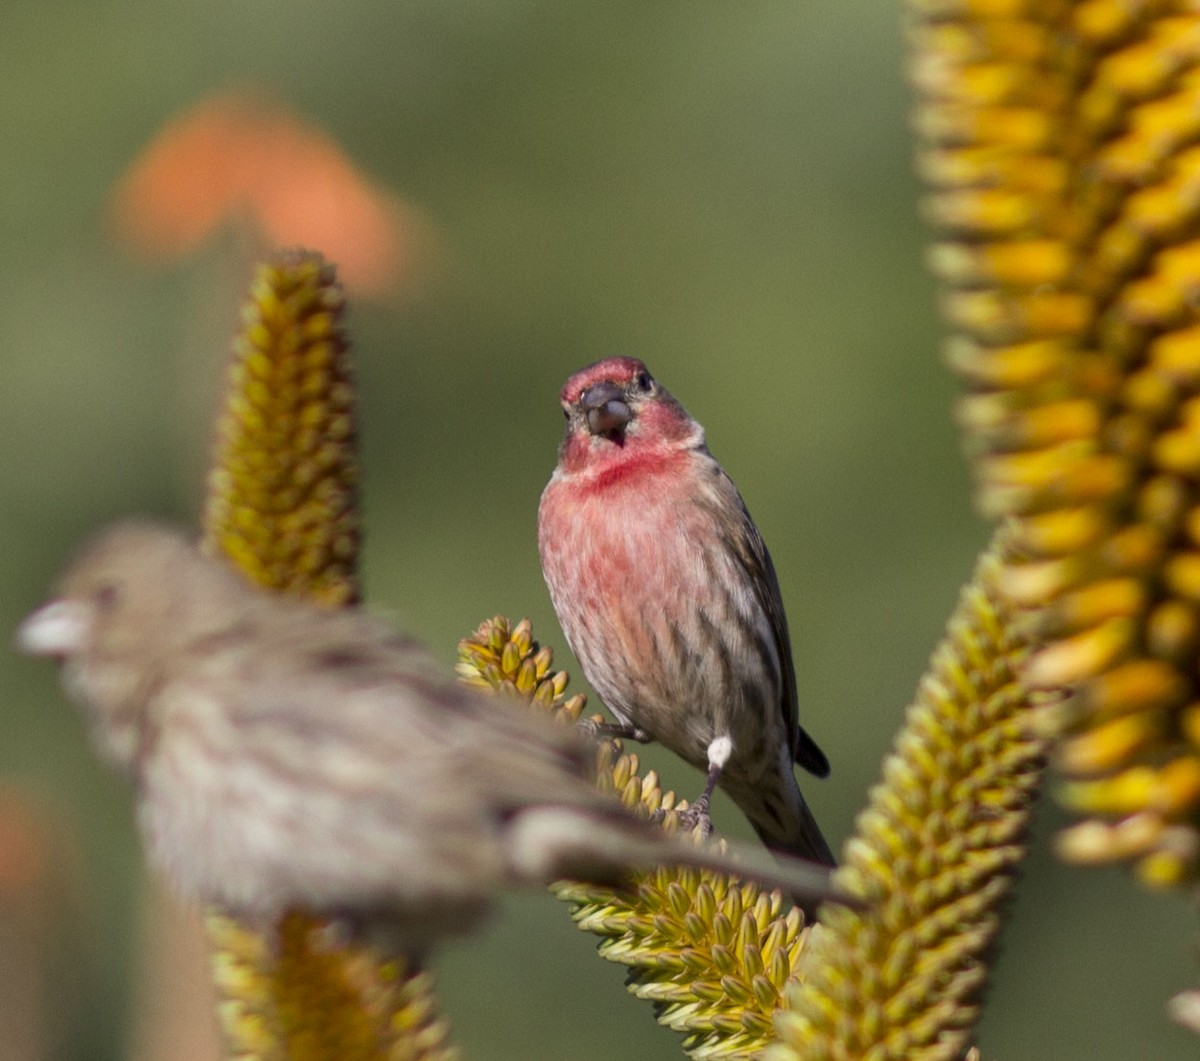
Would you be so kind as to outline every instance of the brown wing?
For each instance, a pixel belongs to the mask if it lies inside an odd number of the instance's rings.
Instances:
[[[240,761],[227,773],[241,787],[226,802],[254,806],[287,822],[291,846],[266,850],[258,835],[247,835],[242,849],[258,877],[277,880],[280,893],[292,885],[296,863],[303,862],[304,904],[320,907],[333,899],[362,904],[413,903],[454,894],[463,899],[486,896],[507,876],[506,822],[529,807],[609,808],[612,804],[590,785],[590,754],[571,731],[526,714],[523,707],[475,692],[455,682],[423,648],[365,617],[350,613],[321,615],[282,608],[272,614],[270,632],[239,647],[224,646],[192,678],[199,686],[232,688],[225,713],[240,735],[233,749]]]
[[[831,771],[828,759],[810,735],[799,725],[797,686],[789,632],[780,586],[768,549],[733,482],[722,472],[727,487],[735,499],[743,517],[737,524],[736,535],[738,556],[746,571],[747,579],[770,623],[781,670],[781,708],[792,744],[794,761],[817,777],[827,777]]]
[[[464,786],[486,792],[502,813],[535,803],[590,803],[598,796],[590,786],[591,755],[577,734],[500,697],[489,696],[461,685],[422,645],[363,614],[331,612],[320,616],[322,626],[309,625],[286,636],[279,669],[293,667],[288,684],[295,697],[282,711],[348,738],[358,736],[352,728],[366,718],[374,722],[374,737],[391,752],[430,760],[442,756]],[[258,681],[268,689],[276,683],[265,672],[270,666],[269,659],[260,656]],[[361,717],[339,720],[339,714],[348,711]]]

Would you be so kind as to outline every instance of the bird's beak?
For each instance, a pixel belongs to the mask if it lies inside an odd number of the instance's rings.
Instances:
[[[625,400],[623,391],[615,384],[606,381],[595,384],[584,391],[580,398],[580,406],[584,410],[589,431],[594,435],[608,435],[618,432],[628,424],[633,416],[631,409]]]
[[[89,636],[92,623],[92,609],[84,602],[69,600],[55,600],[44,605],[25,619],[17,629],[15,636],[15,647],[24,654],[35,656],[66,656],[83,648]]]

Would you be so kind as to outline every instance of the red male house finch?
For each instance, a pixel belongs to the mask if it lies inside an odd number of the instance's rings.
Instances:
[[[798,723],[795,675],[781,594],[769,553],[734,484],[706,447],[704,430],[635,358],[612,358],[586,367],[567,380],[560,395],[567,421],[556,467],[540,502],[538,539],[542,568],[561,626],[587,677],[621,724],[605,731],[639,740],[657,740],[708,774],[693,817],[708,826],[708,802],[717,782],[729,794],[770,848],[833,866],[834,858],[796,783],[793,761],[821,778],[829,773],[828,759]]]
[[[134,782],[139,822],[150,857],[186,898],[214,905],[265,928],[290,908],[335,917],[391,949],[416,955],[442,936],[469,929],[482,918],[500,886],[542,884],[562,877],[616,884],[629,867],[669,862],[739,872],[714,852],[699,851],[635,818],[590,785],[591,755],[571,731],[498,698],[478,694],[453,681],[419,645],[359,611],[326,609],[252,588],[228,565],[201,554],[183,534],[151,524],[130,522],[106,531],[83,551],[61,580],[58,596],[23,622],[17,640],[28,653],[62,657],[65,685],[85,710],[100,753]],[[810,897],[829,895],[828,881],[796,863],[790,872],[744,874]]]

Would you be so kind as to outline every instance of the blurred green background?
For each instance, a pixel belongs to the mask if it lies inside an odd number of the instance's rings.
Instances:
[[[106,519],[136,511],[195,521],[218,387],[243,281],[227,238],[165,271],[134,262],[114,245],[102,221],[113,182],[170,115],[232,82],[262,85],[324,127],[363,168],[421,209],[443,241],[416,294],[389,305],[355,303],[350,321],[363,383],[368,602],[417,631],[449,663],[457,639],[494,612],[528,616],[571,670],[537,567],[534,513],[559,440],[558,387],[574,368],[615,353],[639,355],[707,428],[712,448],[738,482],[776,558],[795,639],[804,721],[834,762],[832,779],[805,788],[832,841],[844,840],[987,530],[970,510],[968,478],[950,412],[956,385],[939,363],[933,286],[924,272],[904,83],[900,5],[848,0],[738,4],[708,0],[575,4],[506,0],[244,0],[240,3],[5,0],[0,12],[0,216],[5,252],[0,274],[0,413],[6,456],[0,465],[1,603],[4,631],[41,598],[70,545]],[[1193,1057],[1195,1040],[1165,1021],[1163,1001],[1195,980],[1193,915],[1178,899],[1147,897],[1118,873],[1067,872],[1046,854],[1059,814],[1047,807],[1003,945],[981,1035],[985,1059]],[[25,792],[64,835],[66,883],[37,938],[50,956],[48,1058],[107,1061],[128,1056],[143,883],[126,792],[96,764],[48,666],[9,657],[1,668],[0,793]],[[470,1058],[674,1059],[680,1050],[551,898],[513,897],[483,935],[449,946],[438,961],[446,1009]],[[652,749],[644,757],[689,795],[700,778]],[[748,835],[729,803],[720,803],[717,827]]]

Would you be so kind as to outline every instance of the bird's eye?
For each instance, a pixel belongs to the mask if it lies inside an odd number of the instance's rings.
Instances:
[[[653,383],[652,378],[648,372],[642,371],[636,378],[636,384],[641,391],[646,392],[651,390]]]
[[[116,584],[107,583],[98,587],[94,594],[97,605],[104,610],[108,610],[115,606],[119,596]]]

